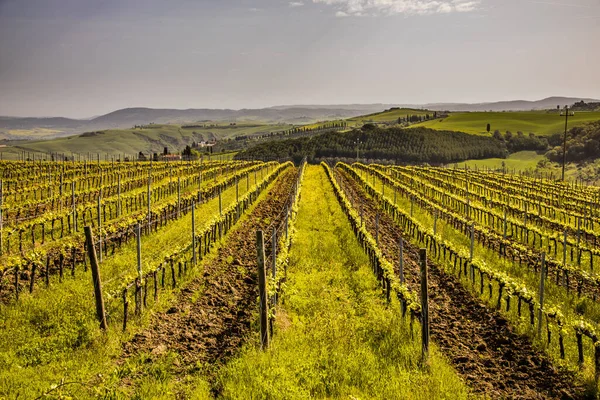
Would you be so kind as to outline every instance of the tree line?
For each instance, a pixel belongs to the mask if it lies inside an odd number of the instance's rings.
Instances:
[[[506,144],[502,141],[489,137],[478,136],[454,131],[439,131],[421,127],[408,129],[398,128],[379,128],[371,124],[367,124],[360,128],[345,133],[335,132],[327,132],[316,136],[261,143],[237,154],[235,159],[259,159],[264,160],[289,159],[300,160],[306,156],[310,162],[325,158],[356,158],[358,152],[359,159],[390,160],[399,163],[427,163],[438,164],[456,162],[468,159],[478,159],[496,157],[504,158],[507,154]]]

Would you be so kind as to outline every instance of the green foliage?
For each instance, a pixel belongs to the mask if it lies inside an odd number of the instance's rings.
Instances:
[[[278,159],[307,157],[310,161],[321,158],[356,158],[357,149],[356,142],[361,141],[358,149],[360,158],[383,160],[393,160],[397,162],[418,162],[445,163],[473,159],[506,156],[506,149],[503,142],[488,138],[465,134],[460,132],[438,131],[424,128],[412,129],[389,128],[385,129],[378,128],[371,125],[366,125],[366,129],[343,133],[331,132],[309,138],[302,138],[261,144],[237,154],[236,159]]]
[[[245,348],[241,356],[219,371],[221,396],[228,399],[247,398],[281,399],[336,398],[422,399],[467,398],[466,387],[434,349],[429,372],[419,367],[420,353],[419,342],[412,339],[408,319],[402,319],[397,302],[387,307],[380,294],[381,290],[368,265],[368,260],[358,244],[347,220],[336,200],[322,168],[317,166],[309,166],[306,173],[290,258],[284,308],[277,312],[279,321],[270,350],[264,353],[252,345]]]
[[[472,134],[489,135],[486,131],[486,124],[490,123],[493,129],[497,129],[502,132],[510,131],[514,132],[521,131],[527,133],[532,132],[539,136],[547,136],[564,131],[564,117],[561,117],[557,111],[550,112],[542,111],[529,111],[525,112],[477,112],[453,113],[447,117],[442,119],[435,119],[414,125],[419,126],[442,130],[453,130],[460,131]],[[569,126],[578,126],[593,121],[600,120],[600,112],[576,112],[574,116],[569,118]]]
[[[596,159],[600,157],[600,121],[596,121],[582,126],[577,126],[569,130],[567,137],[567,152],[566,157],[568,162],[578,162]],[[551,161],[562,162],[563,156],[563,135],[557,134],[549,138],[550,144],[554,146],[546,155]]]

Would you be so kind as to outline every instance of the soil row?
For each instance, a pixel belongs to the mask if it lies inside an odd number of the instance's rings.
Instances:
[[[232,356],[244,342],[250,333],[250,326],[257,309],[258,288],[256,239],[256,231],[267,228],[275,216],[284,217],[280,212],[288,197],[296,176],[297,168],[288,168],[278,179],[267,195],[245,219],[230,233],[224,246],[219,249],[214,259],[204,265],[204,274],[192,280],[178,295],[171,308],[153,316],[149,328],[133,337],[124,347],[124,358],[140,352],[151,354],[152,357],[158,357],[168,351],[177,353],[180,357],[182,372],[190,372],[199,365],[221,362]]]
[[[459,374],[463,377],[474,392],[492,398],[531,399],[566,398],[581,398],[582,388],[577,386],[573,375],[553,365],[546,355],[535,349],[529,339],[517,333],[500,313],[487,307],[483,302],[473,296],[455,277],[444,272],[440,267],[428,259],[431,336]],[[366,195],[358,183],[342,172],[335,170],[341,186],[357,211],[363,209],[363,220],[368,230],[379,239],[379,246],[386,258],[399,267],[399,242],[402,232],[389,216],[379,210],[376,203]],[[404,265],[406,283],[412,291],[419,292],[418,248],[405,241],[404,252]],[[378,230],[375,224],[378,218]]]

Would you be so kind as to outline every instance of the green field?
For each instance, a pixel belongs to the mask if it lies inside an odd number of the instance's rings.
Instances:
[[[474,168],[483,169],[487,168],[494,169],[500,169],[503,165],[510,170],[521,171],[531,170],[535,169],[539,161],[545,158],[544,155],[537,154],[535,151],[522,151],[509,155],[506,159],[498,158],[494,158],[474,160],[467,160],[464,162],[453,164],[460,168],[464,168],[466,166],[471,169],[476,169]]]
[[[534,111],[528,112],[484,112],[454,113],[446,118],[428,121],[416,124],[411,126],[422,126],[440,130],[450,130],[461,131],[473,134],[487,134],[486,127],[489,122],[491,126],[490,134],[497,130],[504,134],[507,130],[515,134],[520,131],[527,135],[532,132],[538,135],[548,136],[557,133],[564,132],[564,127],[565,119],[556,112]],[[600,120],[600,112],[576,112],[574,116],[569,117],[569,128],[594,121]]]
[[[403,118],[409,115],[420,115],[425,116],[426,114],[433,115],[433,111],[414,109],[402,108],[400,109],[392,109],[388,110],[378,113],[361,116],[356,117],[348,119],[347,121],[350,126],[357,125],[361,125],[365,123],[389,123],[396,122],[399,118]]]
[[[254,123],[246,123],[234,125],[205,123],[206,127],[196,127],[184,128],[179,125],[149,125],[143,128],[127,129],[113,129],[52,140],[8,142],[5,147],[0,147],[0,151],[4,159],[16,159],[21,152],[64,153],[69,155],[72,153],[86,155],[99,153],[102,158],[103,154],[136,156],[140,151],[146,154],[157,152],[162,153],[164,147],[168,147],[170,153],[177,153],[184,149],[186,145],[201,141],[231,139],[236,136],[275,132],[289,129],[292,125],[270,125]]]

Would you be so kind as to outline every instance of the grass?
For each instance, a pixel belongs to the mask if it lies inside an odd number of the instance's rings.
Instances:
[[[465,166],[470,169],[488,169],[501,170],[504,166],[509,173],[518,173],[523,172],[540,174],[557,179],[561,178],[561,172],[562,168],[561,164],[549,162],[545,156],[534,151],[521,151],[509,155],[506,159],[498,158],[494,158],[474,160],[469,160],[459,163],[447,165],[451,168],[465,168]],[[566,180],[574,180],[578,178],[581,167],[574,163],[567,163],[565,171],[565,176]],[[538,166],[538,162],[547,160],[542,166]]]
[[[549,276],[546,282],[545,295],[547,308],[555,307],[561,311],[567,324],[577,320],[581,317],[596,322],[600,320],[600,306],[589,299],[581,299],[574,293],[567,294],[564,288],[557,286],[553,281],[553,277]],[[562,365],[577,371],[577,349],[573,330],[569,328],[565,333],[566,360],[561,360],[556,339],[549,347],[546,341],[535,335],[533,327],[529,323],[529,312],[525,310],[520,318],[516,311],[516,307],[512,307],[510,312],[502,311],[522,334],[529,335],[532,340],[541,350],[545,350],[554,360],[557,365]],[[502,272],[512,280],[526,286],[536,299],[538,298],[537,290],[539,286],[539,274],[506,258],[502,258],[494,251],[489,249],[478,242],[474,242],[474,258]],[[446,241],[450,242],[459,249],[468,254],[471,239],[440,218],[437,222],[437,233]],[[585,363],[582,376],[588,385],[593,386],[593,347],[590,340],[584,339]],[[432,214],[415,203],[412,217],[427,229],[432,230],[434,223],[434,218]],[[482,295],[472,287],[469,280],[463,277],[463,284],[472,292],[475,297],[480,296],[493,309],[497,300],[497,286],[494,285],[494,295],[490,297],[487,293]],[[396,205],[405,210],[409,210],[411,206],[408,198],[398,195]],[[381,194],[382,181],[376,176],[374,186]],[[393,190],[387,189],[385,197],[393,203]],[[449,271],[453,268],[450,262],[437,261]],[[372,175],[369,174],[368,182],[372,183]],[[557,335],[554,329],[553,335]]]
[[[531,132],[541,136],[548,136],[557,133],[564,132],[564,125],[565,121],[564,117],[560,117],[557,112],[535,111],[527,112],[483,112],[453,113],[446,118],[428,121],[412,125],[413,127],[422,126],[439,130],[449,130],[460,131],[473,134],[489,135],[486,130],[487,124],[491,125],[490,134],[498,129],[503,135],[506,131],[510,131],[514,134],[521,130],[526,136]],[[572,127],[594,121],[600,120],[600,112],[576,112],[575,115],[569,118],[569,127]]]
[[[412,334],[418,338],[418,331],[411,332],[408,319],[402,319],[398,304],[387,305],[381,294],[381,290],[356,239],[334,195],[323,169],[319,166],[308,166],[304,180],[288,270],[288,280],[285,290],[285,305],[277,311],[278,320],[271,348],[263,353],[257,346],[258,337],[242,351],[241,355],[219,371],[219,389],[222,397],[228,399],[254,398],[275,399],[335,398],[410,399],[468,398],[466,387],[437,351],[433,350],[429,370],[420,367],[420,341],[411,339]]]
[[[32,129],[8,129],[6,130],[0,129],[0,139],[40,139],[56,137],[64,135],[64,131],[60,130],[44,128],[34,128]]]
[[[392,109],[377,113],[361,116],[351,118],[347,120],[347,121],[350,126],[373,122],[379,123],[390,122],[397,122],[398,118],[404,118],[408,115],[421,115],[425,116],[426,114],[433,115],[433,111],[403,108],[399,109]]]
[[[544,154],[538,154],[534,151],[521,151],[509,155],[506,159],[498,158],[494,158],[475,160],[467,160],[463,162],[450,165],[453,167],[464,168],[465,166],[471,169],[500,169],[504,166],[510,171],[515,170],[516,172],[523,171],[530,171],[535,170],[539,161],[545,159]]]
[[[131,318],[127,333],[122,333],[120,328],[122,308],[120,300],[111,297],[123,284],[120,275],[135,271],[136,245],[134,241],[126,245],[114,256],[105,259],[100,268],[103,280],[109,327],[107,334],[101,332],[95,319],[91,280],[88,274],[77,273],[75,278],[66,277],[61,284],[56,284],[58,277],[52,276],[50,288],[36,288],[33,295],[23,293],[19,304],[0,305],[0,398],[34,398],[63,382],[75,382],[54,393],[80,398],[95,397],[96,391],[106,385],[114,384],[110,371],[114,370],[114,360],[120,356],[122,343],[147,324],[152,313],[148,312],[141,319]],[[142,258],[144,266],[154,266],[175,248],[190,240],[191,213],[148,236],[142,239]],[[199,232],[218,212],[218,198],[198,206],[196,213],[196,228]],[[167,307],[174,294],[164,291],[152,311]],[[223,192],[223,207],[235,202],[235,187]],[[189,279],[203,271],[201,265],[185,279]],[[239,189],[242,196],[247,190],[242,179]],[[209,257],[202,262],[210,262]]]

